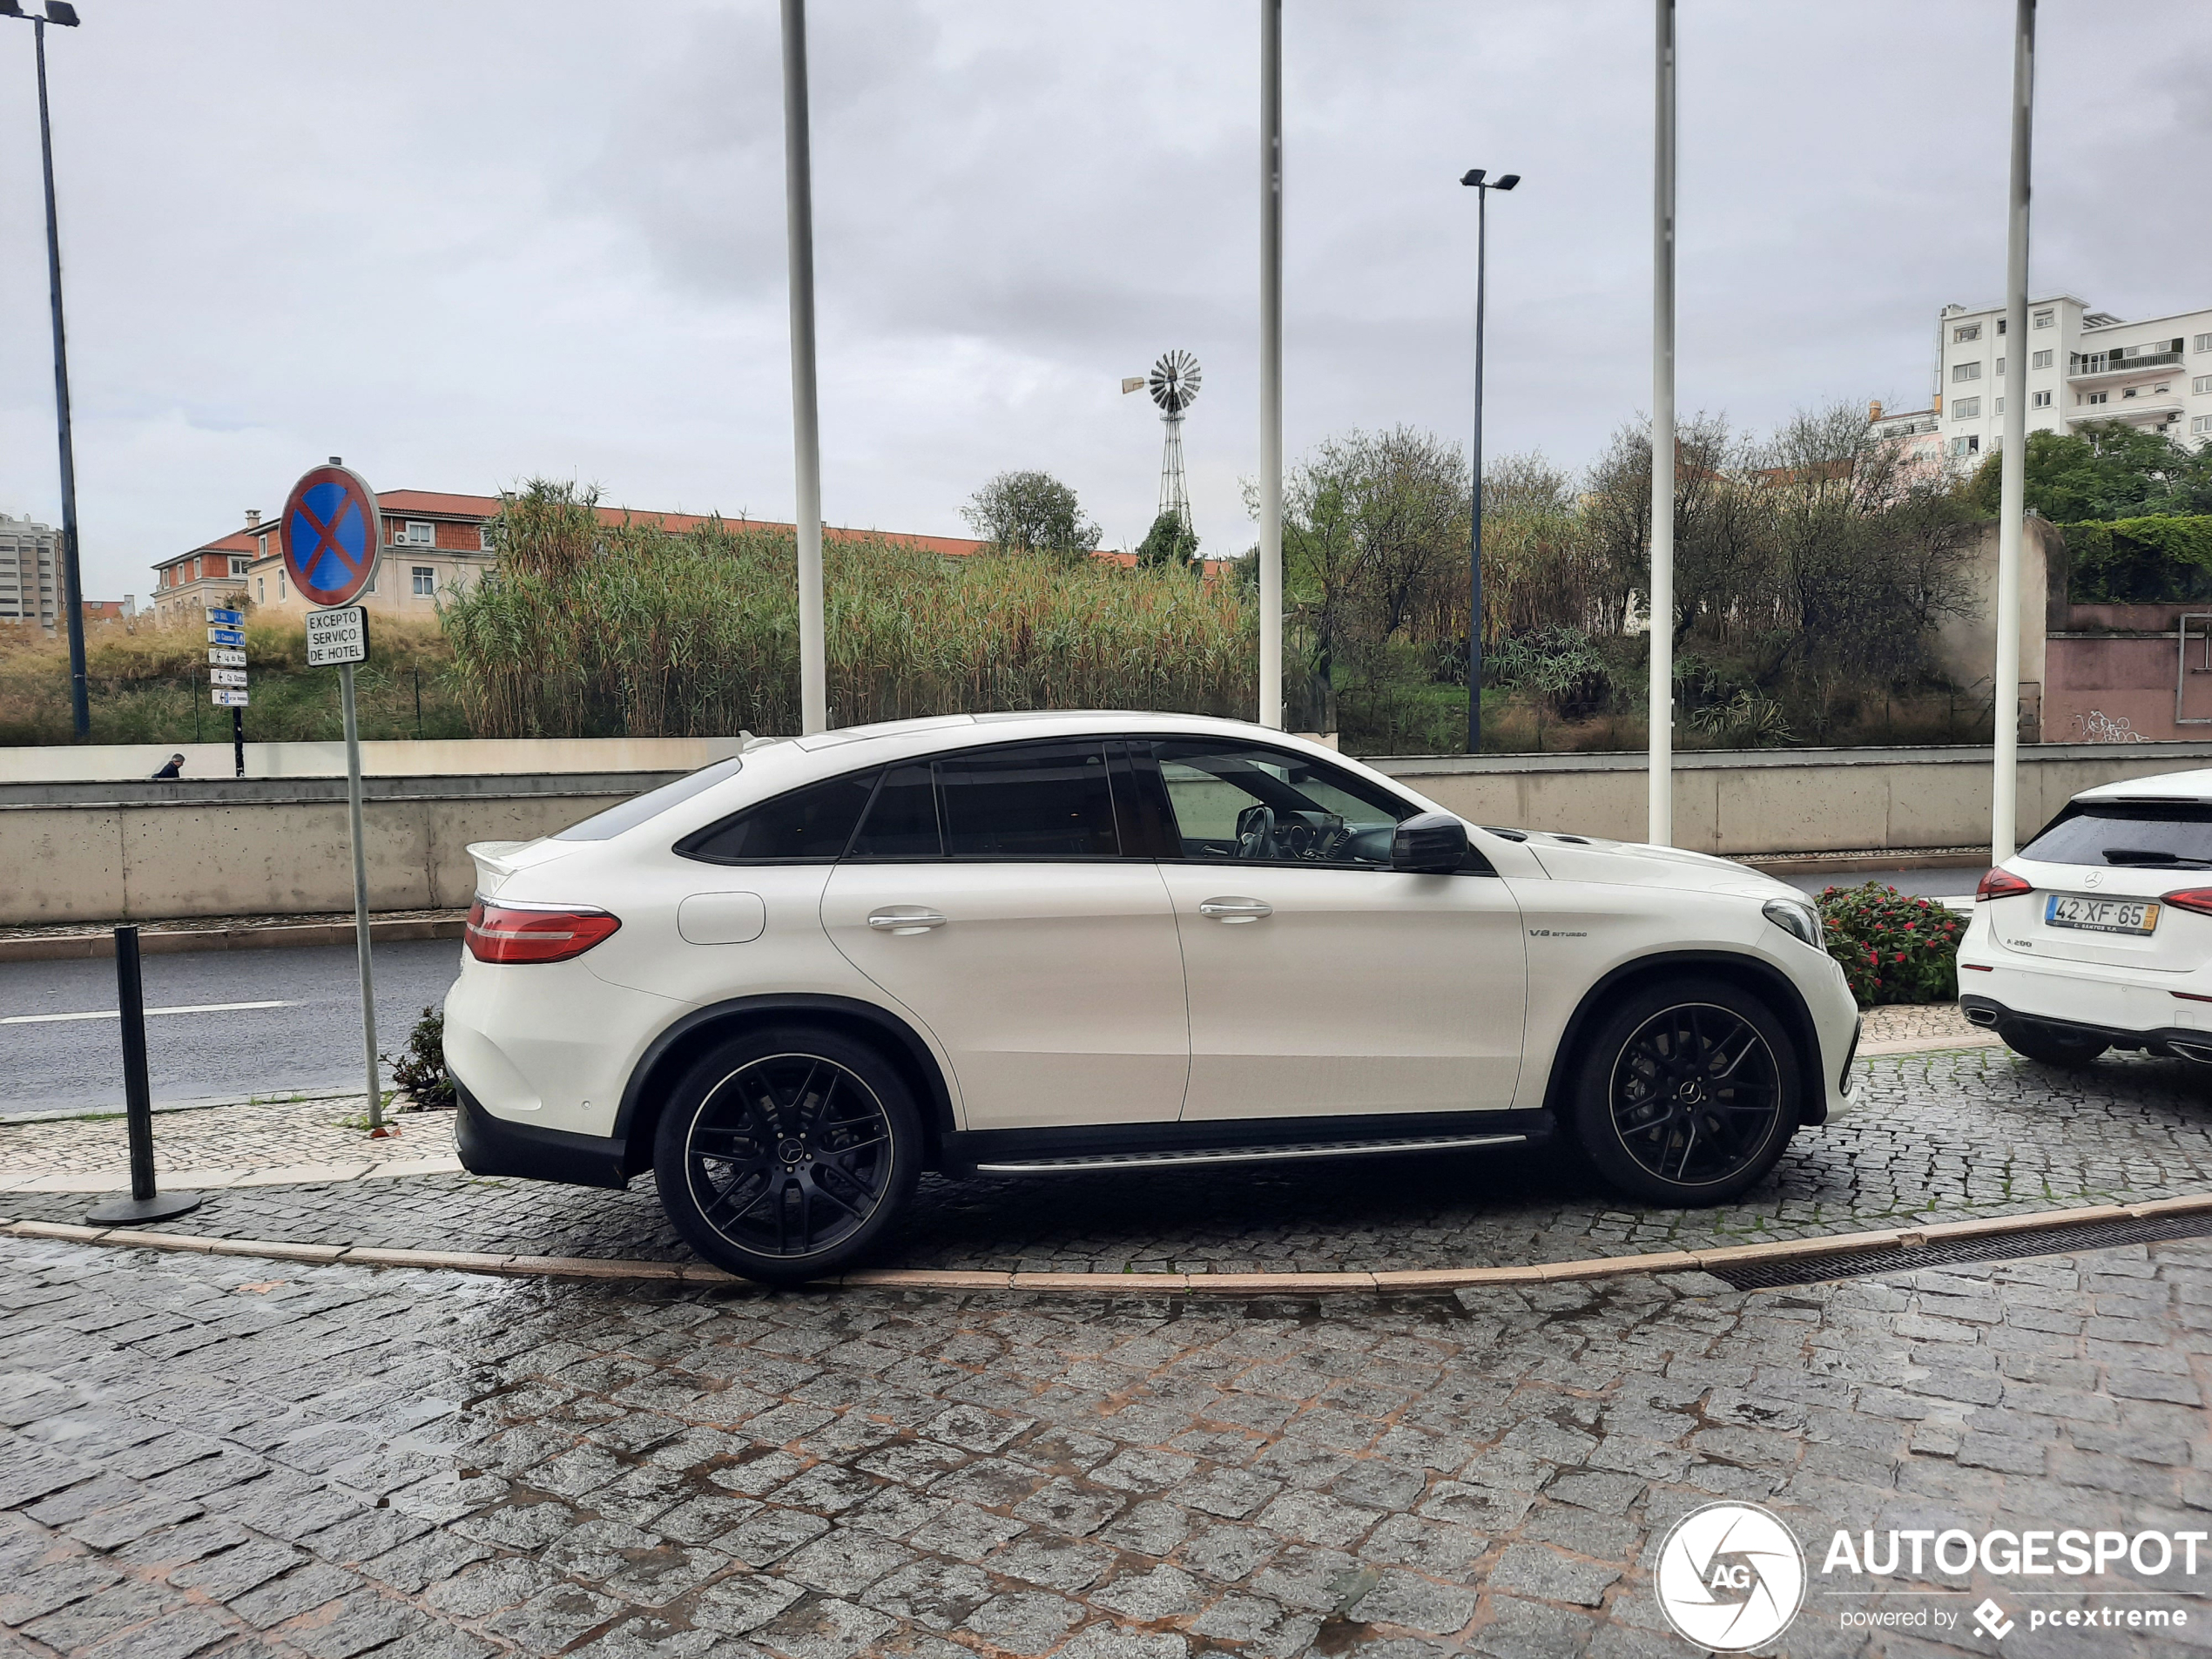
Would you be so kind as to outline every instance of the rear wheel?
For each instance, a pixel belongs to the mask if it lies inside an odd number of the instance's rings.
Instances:
[[[1676,981],[1633,993],[1595,1029],[1581,1069],[1574,1106],[1575,1138],[1611,1184],[1637,1197],[1670,1204],[1692,1205],[1726,1202],[1762,1179],[1778,1160],[1799,1120],[1801,1087],[1795,1044],[1764,1001],[1724,981]]]
[[[2030,1021],[2008,1019],[1999,1022],[1996,1032],[2007,1047],[2025,1057],[2052,1066],[2072,1069],[2086,1066],[2101,1056],[2110,1047],[2103,1039],[2084,1033]]]
[[[732,1273],[768,1284],[797,1284],[838,1272],[864,1256],[906,1204],[918,1177],[922,1141],[918,1115],[903,1081],[874,1049],[833,1031],[800,1027],[763,1029],[722,1043],[696,1063],[679,1083],[658,1127],[654,1165],[661,1201],[672,1225],[699,1254]]]

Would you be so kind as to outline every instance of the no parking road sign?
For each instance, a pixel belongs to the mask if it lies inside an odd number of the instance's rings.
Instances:
[[[290,581],[311,604],[325,609],[347,605],[368,587],[374,575],[382,538],[381,516],[374,495],[360,476],[335,461],[310,469],[295,483],[283,509],[279,526],[285,564]]]
[[[383,537],[376,497],[363,480],[333,456],[327,464],[309,469],[294,485],[283,509],[280,527],[285,566],[292,583],[314,608],[307,618],[307,660],[310,666],[335,665],[339,671],[347,776],[347,805],[353,861],[357,956],[360,975],[368,1117],[372,1134],[384,1134],[374,1020],[374,974],[370,945],[361,754],[354,668],[368,658],[367,608],[352,603],[373,581]]]

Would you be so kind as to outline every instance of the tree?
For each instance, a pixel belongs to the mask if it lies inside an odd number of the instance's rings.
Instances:
[[[1286,596],[1313,634],[1315,664],[1325,675],[1346,644],[1378,647],[1393,637],[1437,634],[1463,625],[1469,482],[1465,455],[1454,443],[1402,426],[1383,433],[1354,432],[1323,442],[1286,477],[1284,506],[1284,547]]]
[[[1758,462],[1746,442],[1732,437],[1724,415],[1702,413],[1676,427],[1674,503],[1674,638],[1678,644],[1703,618],[1725,628],[1764,620],[1771,589],[1771,550],[1750,482]],[[1652,458],[1649,423],[1634,421],[1620,428],[1590,473],[1583,512],[1586,527],[1619,592],[1649,597]]]
[[[2026,507],[2054,523],[2075,523],[2212,511],[2212,454],[2188,451],[2161,434],[2112,421],[2089,423],[2074,434],[2036,430],[2028,433],[2023,462]],[[1967,490],[1973,505],[1993,515],[2001,509],[2001,453],[1993,453],[1977,468]]]
[[[1824,713],[1831,691],[1846,680],[1893,682],[1926,670],[1929,634],[1945,616],[1962,613],[1967,603],[1966,551],[1981,532],[1968,503],[1944,481],[1906,468],[1895,447],[1875,439],[1862,403],[1844,402],[1794,416],[1759,456],[1759,503],[1771,528],[1784,644],[1768,678],[1787,669],[1809,683]]]
[[[1071,556],[1086,556],[1096,548],[1102,535],[1097,526],[1085,523],[1076,491],[1043,471],[1003,471],[978,490],[961,510],[962,516],[977,535],[1004,552],[1049,551]]]
[[[1158,514],[1136,551],[1140,565],[1167,565],[1195,569],[1200,554],[1198,538],[1179,516],[1170,511]]]

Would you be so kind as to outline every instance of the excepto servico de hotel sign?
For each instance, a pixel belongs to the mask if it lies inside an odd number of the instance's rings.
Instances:
[[[339,665],[362,663],[367,659],[368,637],[366,606],[352,605],[310,612],[306,618],[307,666]]]

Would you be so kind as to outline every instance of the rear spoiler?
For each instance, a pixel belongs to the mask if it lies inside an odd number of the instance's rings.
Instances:
[[[528,841],[506,840],[481,842],[468,845],[465,850],[476,865],[478,889],[494,892],[509,877],[514,874],[519,867],[512,859],[513,854],[535,843]]]

